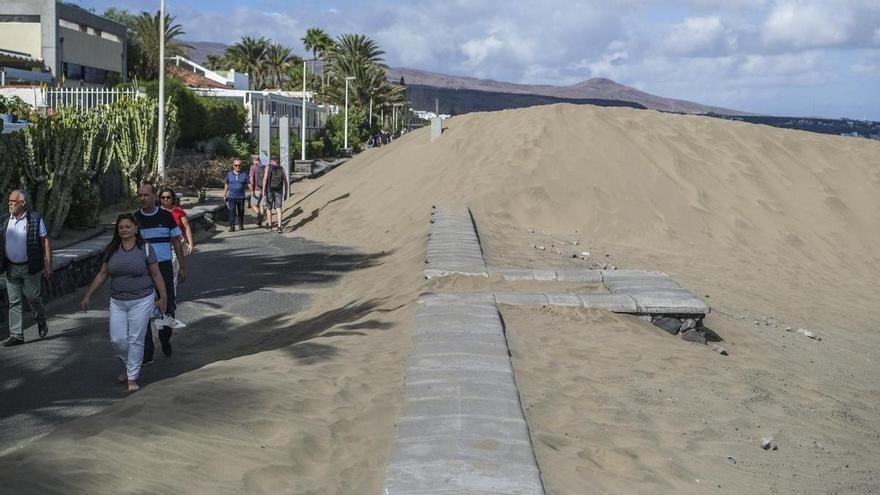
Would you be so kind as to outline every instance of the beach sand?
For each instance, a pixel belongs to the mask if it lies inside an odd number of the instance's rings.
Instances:
[[[284,321],[291,329],[307,325],[318,337],[289,347],[225,361],[149,386],[98,415],[66,423],[50,435],[0,456],[0,481],[20,493],[379,493],[397,418],[418,293],[429,290],[490,290],[485,281],[424,281],[422,274],[430,206],[472,207],[491,268],[585,268],[606,266],[665,271],[714,307],[705,324],[720,335],[730,357],[672,337],[633,318],[593,312],[504,309],[521,394],[548,490],[552,493],[647,493],[716,491],[754,493],[866,493],[880,491],[880,391],[878,369],[880,256],[880,143],[685,115],[584,106],[555,105],[528,109],[465,115],[446,121],[444,135],[431,144],[424,128],[381,148],[369,150],[322,178],[294,185],[296,195],[286,211],[297,236],[386,254],[380,264],[344,275],[337,287],[315,290],[313,307]],[[758,444],[762,435],[775,435],[780,450],[766,453]],[[821,343],[783,329],[805,327],[823,337]]]

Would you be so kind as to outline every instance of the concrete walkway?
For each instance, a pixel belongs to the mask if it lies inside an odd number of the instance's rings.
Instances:
[[[486,277],[488,273],[481,248],[470,211],[458,212],[437,208],[432,212],[431,225],[427,246],[426,266],[424,273],[426,278],[442,277],[454,274]]]
[[[415,346],[406,368],[405,402],[385,480],[384,495],[475,494],[544,494],[543,488],[528,429],[520,403],[503,327],[492,296],[475,295],[428,294],[421,297],[416,319]]]
[[[497,495],[545,493],[519,398],[503,326],[496,305],[529,305],[591,308],[646,317],[677,317],[674,322],[692,330],[710,310],[708,305],[663,273],[623,270],[595,270],[569,271],[513,269],[487,270],[472,214],[436,208],[432,213],[424,275],[428,279],[453,275],[493,276],[508,281],[577,282],[600,285],[608,293],[547,293],[425,294],[420,298],[415,330],[416,344],[406,369],[405,404],[394,443],[393,455],[386,472],[384,495],[449,494]]]

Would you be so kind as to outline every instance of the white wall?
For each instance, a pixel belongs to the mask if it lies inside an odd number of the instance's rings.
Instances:
[[[0,25],[0,49],[10,50],[25,53],[36,59],[42,59],[40,23],[32,22],[5,22]]]

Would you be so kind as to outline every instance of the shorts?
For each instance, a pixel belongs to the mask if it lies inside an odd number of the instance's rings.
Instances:
[[[283,192],[279,191],[269,191],[264,195],[269,197],[267,198],[268,208],[273,209],[283,209]]]
[[[267,200],[266,195],[262,194],[262,192],[256,192],[250,196],[250,203],[251,207],[258,208],[263,208],[267,207]]]

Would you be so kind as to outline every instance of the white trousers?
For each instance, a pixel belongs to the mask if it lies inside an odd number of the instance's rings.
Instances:
[[[139,376],[144,354],[144,341],[148,323],[155,304],[156,295],[153,293],[143,298],[127,301],[110,298],[110,340],[125,365],[128,380],[136,380]]]

